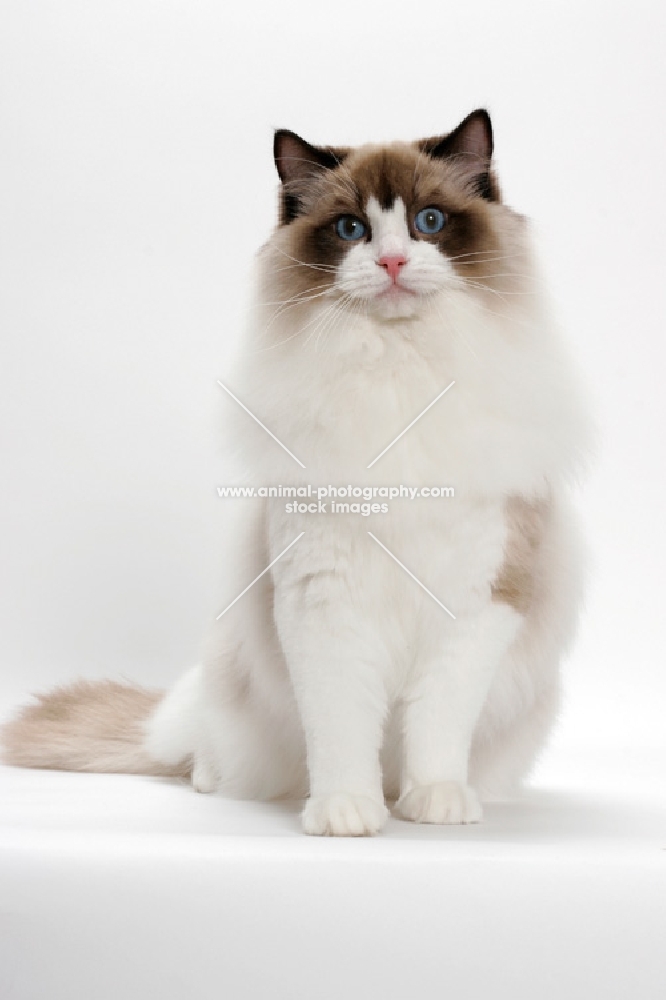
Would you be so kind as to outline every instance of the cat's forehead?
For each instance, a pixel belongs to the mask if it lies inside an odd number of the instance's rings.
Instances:
[[[359,194],[360,198],[366,205],[371,198],[377,202],[382,209],[390,209],[398,198],[405,204],[410,201],[419,182],[423,183],[425,172],[434,182],[436,174],[427,158],[414,147],[409,145],[396,143],[385,147],[367,146],[352,151],[344,165]]]
[[[328,172],[321,178],[332,193],[342,197],[352,197],[359,208],[366,209],[369,203],[377,204],[385,211],[391,209],[398,202],[405,206],[411,205],[415,199],[434,197],[448,187],[454,189],[455,171],[443,162],[434,160],[412,144],[394,143],[386,146],[364,146],[352,149],[344,160],[335,170]]]

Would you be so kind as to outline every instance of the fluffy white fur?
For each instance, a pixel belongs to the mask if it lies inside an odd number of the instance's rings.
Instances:
[[[369,201],[373,240],[352,246],[331,288],[277,308],[285,268],[304,266],[291,258],[285,227],[278,230],[258,256],[257,299],[240,367],[228,385],[306,466],[304,471],[240,409],[232,416],[248,479],[255,484],[453,485],[456,498],[391,502],[388,515],[286,514],[284,501],[244,501],[226,571],[229,584],[221,609],[303,530],[304,536],[217,622],[203,663],[180,680],[148,721],[145,747],[153,759],[171,765],[193,755],[195,788],[254,798],[307,795],[302,824],[308,834],[375,834],[387,819],[387,798],[405,820],[436,823],[478,822],[481,799],[509,793],[529,769],[558,711],[559,664],[573,633],[580,600],[580,549],[565,493],[584,453],[585,426],[576,379],[547,312],[531,265],[525,222],[503,208],[504,256],[520,257],[521,294],[477,294],[430,243],[411,239],[400,199],[388,211]],[[536,599],[527,616],[490,596],[503,562],[507,532],[506,497],[516,495],[550,498],[552,514],[538,554]],[[405,254],[402,283],[417,294],[395,293],[377,259],[385,252]],[[453,379],[457,384],[372,467],[366,467]],[[369,530],[456,616],[453,621],[368,535]]]

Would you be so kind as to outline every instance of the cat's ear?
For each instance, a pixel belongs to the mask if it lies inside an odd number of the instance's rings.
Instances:
[[[274,157],[276,166],[282,185],[280,197],[280,223],[284,225],[289,223],[304,211],[308,182],[320,175],[322,171],[331,170],[338,166],[347,154],[348,150],[329,147],[317,147],[310,144],[294,133],[288,130],[277,130],[274,139]]]
[[[499,188],[491,170],[491,161],[493,150],[493,135],[490,117],[486,109],[478,109],[470,113],[450,134],[422,140],[417,144],[421,150],[434,158],[447,159],[454,159],[465,177],[479,195],[489,200],[499,200]]]
[[[282,129],[276,131],[274,141],[274,155],[276,167],[281,181],[285,184],[306,179],[320,173],[322,169],[332,169],[339,165],[346,155],[347,150],[313,146],[291,131]]]

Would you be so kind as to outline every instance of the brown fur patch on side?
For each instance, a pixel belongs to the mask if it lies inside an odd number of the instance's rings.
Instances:
[[[173,767],[160,764],[150,759],[143,748],[143,724],[162,697],[162,693],[109,681],[92,682],[80,681],[36,696],[36,702],[23,708],[16,717],[0,729],[0,749],[3,761],[14,766],[88,772],[132,773],[159,776],[188,777],[192,768],[189,762]]]
[[[506,511],[508,527],[504,562],[491,589],[493,601],[506,603],[522,614],[527,614],[532,606],[536,590],[536,569],[539,551],[550,506],[548,498],[530,499],[519,496],[508,497]]]

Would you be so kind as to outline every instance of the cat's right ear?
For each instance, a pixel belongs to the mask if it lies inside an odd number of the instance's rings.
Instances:
[[[299,189],[310,180],[320,175],[321,171],[334,169],[341,163],[347,154],[347,150],[313,146],[291,131],[280,129],[275,132],[274,143],[274,157],[277,170],[283,186],[281,214],[281,223],[288,223],[300,213]]]
[[[333,169],[341,162],[347,151],[313,146],[291,131],[282,129],[275,132],[274,145],[274,155],[276,167],[282,183],[288,183],[308,178],[324,169]]]

